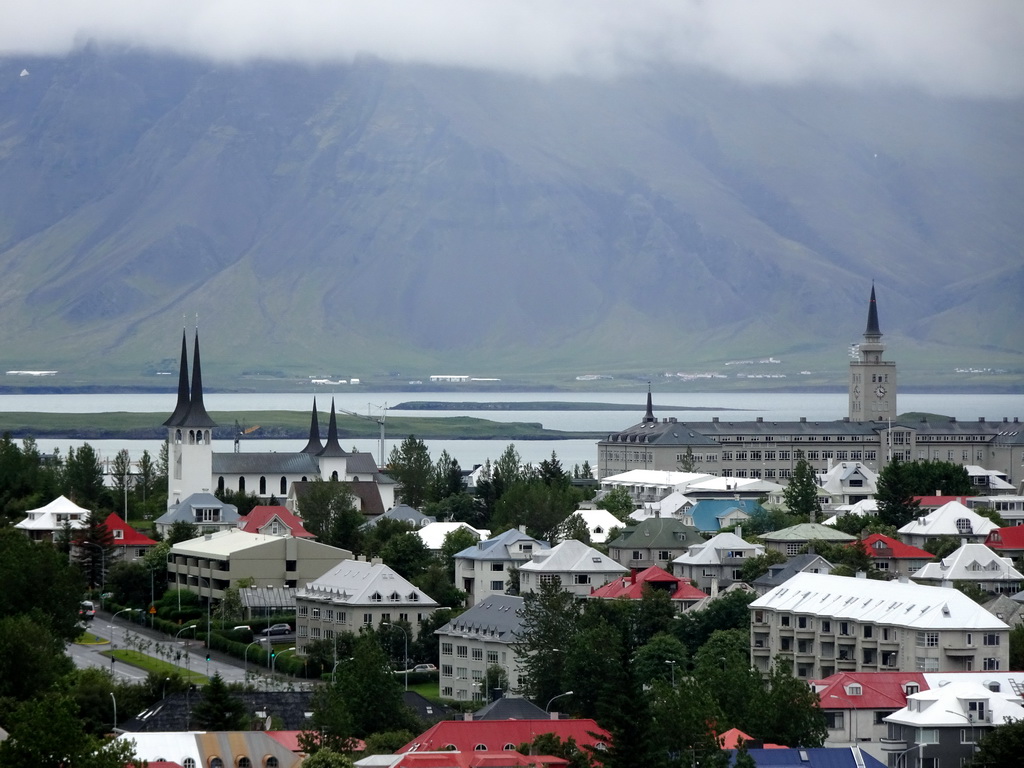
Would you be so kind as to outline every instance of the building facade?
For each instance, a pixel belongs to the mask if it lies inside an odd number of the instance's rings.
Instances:
[[[457,553],[454,557],[456,586],[466,593],[466,604],[468,608],[490,596],[505,594],[514,569],[531,559],[535,552],[550,549],[549,543],[526,535],[524,525],[523,529],[509,529],[496,537],[482,541]]]

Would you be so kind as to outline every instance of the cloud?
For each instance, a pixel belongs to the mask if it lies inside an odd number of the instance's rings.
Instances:
[[[242,0],[10,0],[0,10],[0,54],[62,54],[88,42],[134,46],[232,62],[265,59],[317,62],[346,61],[365,53],[393,61],[488,69],[545,77],[568,75],[607,77],[665,65],[706,69],[749,83],[830,83],[855,87],[904,86],[942,94],[987,97],[1018,97],[1024,94],[1024,2],[1016,0],[556,0]]]

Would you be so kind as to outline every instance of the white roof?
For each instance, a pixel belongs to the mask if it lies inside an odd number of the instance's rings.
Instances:
[[[315,580],[298,589],[296,599],[323,599],[335,604],[388,606],[414,603],[429,609],[439,605],[431,597],[402,577],[390,567],[382,563],[356,560],[345,560]],[[376,592],[380,599],[372,599]]]
[[[841,505],[835,508],[838,517],[844,514],[867,515],[878,512],[878,505],[876,499],[873,498],[869,499],[864,499],[852,505]]]
[[[747,542],[740,537],[731,532],[724,532],[717,535],[703,543],[691,545],[686,553],[676,558],[673,563],[688,565],[722,564],[723,552],[728,552],[740,550],[753,553],[748,556],[756,556],[764,554],[765,546]]]
[[[1001,725],[1007,722],[1024,718],[1024,709],[1018,700],[1012,700],[1004,693],[993,692],[979,682],[958,680],[909,695],[907,699],[907,706],[886,717],[886,721],[918,727],[968,727],[971,715],[966,703],[970,701],[986,701],[986,715],[991,715],[991,725]]]
[[[977,465],[965,465],[965,469],[970,477],[975,477],[986,476],[988,479],[988,487],[994,490],[1015,490],[1014,486],[1010,483],[1006,481],[1006,474],[995,470],[990,470]]]
[[[645,513],[652,513],[657,510],[662,517],[675,516],[685,505],[694,506],[698,501],[688,497],[681,491],[675,490],[664,498],[658,501],[644,503],[644,509]]]
[[[993,521],[974,512],[963,504],[955,500],[949,502],[927,514],[919,517],[897,530],[903,535],[932,536],[950,535],[957,536],[967,533],[973,535],[986,535],[991,531],[998,527]],[[964,519],[970,521],[970,531],[962,531],[957,526],[957,521]]]
[[[827,472],[815,474],[820,487],[830,494],[840,494],[851,488],[848,484],[851,477],[858,475],[863,477],[866,482],[864,486],[856,488],[857,490],[867,494],[874,494],[877,486],[877,476],[875,472],[860,462],[839,462],[831,467]]]
[[[173,545],[171,551],[176,554],[193,554],[200,557],[227,557],[234,553],[269,543],[281,542],[283,537],[266,534],[250,533],[237,528],[231,528],[208,534]]]
[[[1011,558],[1000,556],[983,544],[979,543],[967,543],[940,561],[927,563],[911,576],[920,580],[1021,581],[1024,577],[1013,565]]]
[[[463,522],[432,522],[414,531],[421,539],[428,550],[439,551],[442,547],[445,537],[450,533],[461,528],[465,528],[477,536],[478,540],[487,540],[490,536],[490,531],[486,529],[477,529]]]
[[[636,469],[619,474],[607,476],[601,480],[601,484],[656,486],[667,486],[671,487],[684,486],[697,480],[711,478],[710,474],[675,471],[665,471]]]
[[[581,517],[588,529],[592,543],[605,543],[608,539],[608,533],[614,528],[622,529],[627,525],[610,512],[603,509],[581,509],[574,512],[572,516]]]
[[[79,529],[85,527],[87,519],[92,511],[82,508],[62,495],[44,506],[26,512],[26,518],[13,526],[18,529],[27,530],[56,531],[63,527],[64,521],[58,519],[58,515],[66,516],[67,521],[71,524],[72,529]]]
[[[607,573],[615,574],[628,573],[628,569],[597,550],[578,541],[570,539],[559,544],[549,550],[535,552],[532,559],[520,566],[520,571],[543,573],[563,573],[574,572]]]
[[[876,580],[800,572],[753,602],[751,607],[800,613],[832,618],[924,629],[984,629],[1005,630],[1009,627],[957,589],[897,581],[880,582]]]
[[[708,476],[704,478],[688,483],[684,488],[679,488],[688,492],[699,492],[718,491],[722,492],[735,491],[742,491],[746,492],[761,491],[768,493],[783,492],[783,486],[759,478],[744,478]]]
[[[160,760],[179,763],[184,766],[186,759],[191,758],[197,766],[203,765],[203,759],[197,743],[197,735],[203,732],[186,732],[140,732],[124,733],[117,736],[117,740],[135,742],[135,753],[139,758],[150,762]]]

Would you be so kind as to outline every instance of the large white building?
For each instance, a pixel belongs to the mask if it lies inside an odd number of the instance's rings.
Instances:
[[[559,582],[562,589],[581,597],[587,596],[591,591],[622,575],[629,573],[629,569],[621,565],[608,556],[576,540],[567,540],[549,549],[535,552],[532,559],[519,567],[521,592],[538,591],[541,584]]]
[[[751,643],[753,664],[764,673],[777,658],[792,663],[794,674],[806,678],[825,678],[837,672],[878,671],[937,671],[1006,670],[1009,662],[1009,627],[958,590],[899,581],[881,582],[874,580],[802,572],[751,603]]]
[[[536,552],[550,549],[549,543],[526,535],[525,526],[520,529],[510,529],[493,538],[482,541],[457,553],[454,557],[456,587],[466,593],[466,605],[468,609],[489,596],[505,594],[514,569],[531,559]]]

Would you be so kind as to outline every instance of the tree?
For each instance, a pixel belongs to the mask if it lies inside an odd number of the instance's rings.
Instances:
[[[767,573],[771,566],[784,563],[788,560],[780,551],[772,549],[773,550],[766,550],[763,554],[745,560],[741,569],[740,579],[749,584]]]
[[[399,535],[391,537],[379,550],[379,555],[383,561],[403,577],[410,580],[423,573],[433,560],[433,556],[422,539],[415,533],[407,531]],[[388,521],[381,520],[381,524]]]
[[[637,507],[637,506],[627,488],[623,486],[616,486],[595,504],[597,507],[608,511],[620,520],[624,522],[628,520],[630,515]]]
[[[797,451],[797,460],[792,476],[783,491],[786,506],[791,513],[812,522],[816,521],[821,511],[820,501],[818,495],[818,486],[813,468],[801,451]]]
[[[299,743],[303,750],[314,755],[323,752],[346,755],[355,749],[354,727],[352,714],[343,689],[338,683],[319,686],[315,689],[311,701],[311,712],[310,729],[302,732],[299,737]]]
[[[401,747],[410,742],[417,736],[414,732],[407,730],[400,730],[396,731],[385,731],[369,735],[365,740],[365,748],[362,754],[366,756],[377,754],[396,754]]]
[[[693,676],[681,676],[674,687],[664,681],[656,681],[652,686],[650,710],[652,714],[651,733],[655,748],[662,758],[662,764],[674,768],[688,768],[693,765],[707,766],[711,757],[720,754],[720,749],[715,736],[715,730],[722,730],[722,715],[715,698],[703,681]]]
[[[480,541],[479,536],[467,528],[460,527],[445,535],[440,551],[439,559],[454,584],[455,574],[455,555],[464,550],[474,546]]]
[[[233,695],[217,671],[204,688],[201,700],[193,707],[192,716],[197,725],[203,730],[216,731],[228,731],[241,729],[245,726],[247,718],[245,705],[240,699]]]
[[[938,560],[945,558],[960,548],[962,544],[960,539],[956,536],[946,534],[926,541],[923,548],[934,556]]]
[[[862,571],[870,578],[885,579],[886,575],[878,570],[862,541],[858,539],[856,542],[847,543],[831,542],[818,540],[812,541],[805,547],[807,551],[812,550],[836,567],[832,575],[853,576]]]
[[[556,733],[544,733],[536,735],[531,742],[522,744],[517,747],[517,751],[525,755],[549,755],[561,758],[568,761],[568,768],[592,768],[597,765],[587,750],[580,747],[572,736],[563,742]]]
[[[551,582],[540,584],[538,592],[531,592],[524,595],[522,634],[517,637],[513,647],[520,661],[520,669],[525,678],[525,689],[527,696],[536,702],[547,702],[550,698],[567,690],[563,685],[563,652],[579,631],[578,622],[582,611],[575,597],[562,589],[556,578]],[[564,650],[555,652],[555,647]]]
[[[440,562],[436,561],[431,564],[418,576],[410,580],[413,584],[440,604],[449,608],[460,608],[464,606],[466,593],[456,588],[447,570]]]
[[[308,484],[301,501],[301,513],[305,528],[323,543],[356,551],[360,551],[361,526],[365,521],[355,506],[354,500],[347,483],[332,480],[328,482],[318,478]]]
[[[591,538],[590,531],[583,517],[576,513],[573,513],[564,521],[559,531],[558,538],[563,541],[568,540],[575,540],[589,545],[592,543]]]
[[[750,623],[750,614],[749,605],[757,596],[747,592],[735,591],[711,601],[702,611],[684,613],[672,627],[672,631],[688,650],[691,656],[695,655],[708,641],[714,632],[720,630],[739,629],[749,633]]]
[[[351,758],[348,754],[339,753],[328,747],[315,750],[311,750],[302,743],[302,738],[305,734],[305,731],[300,737],[300,743],[307,752],[311,752],[310,756],[302,761],[303,768],[351,768],[354,764]]]
[[[46,625],[37,622],[27,613],[0,618],[0,697],[10,697],[17,700],[26,700],[55,685],[60,678],[70,672],[73,667],[69,658],[64,651],[64,640],[54,635]]]
[[[681,471],[691,473],[696,472],[699,466],[694,454],[691,446],[687,446],[686,451],[676,464],[680,472]]]
[[[773,665],[768,678],[764,706],[759,709],[761,720],[753,731],[760,739],[793,747],[808,747],[813,748],[822,746],[828,734],[825,718],[820,706],[819,695],[805,681],[793,675],[791,667],[785,662],[777,662]]]
[[[159,476],[158,468],[148,450],[144,450],[141,456],[135,465],[135,474],[136,480],[134,489],[137,497],[137,503],[142,512],[143,518],[150,519],[155,511],[162,505],[166,494],[161,494],[157,487],[167,478]]]
[[[87,442],[77,449],[70,448],[64,464],[64,494],[81,506],[88,507],[96,513],[105,500],[107,495],[103,480],[103,469],[96,452]]]
[[[180,520],[173,522],[165,538],[165,540],[170,546],[199,537],[200,533],[198,526],[186,520]]]
[[[150,573],[143,561],[127,562],[116,562],[110,569],[106,583],[108,591],[112,592],[114,596],[114,601],[120,605],[139,608],[148,606],[151,597],[150,584]]]
[[[450,497],[462,494],[463,490],[462,470],[457,461],[448,454],[447,450],[443,450],[432,470],[429,482],[428,497],[430,501],[438,502]]]
[[[750,666],[749,649],[750,639],[749,630],[742,629],[716,630],[695,654],[694,675],[713,694],[722,713],[721,723],[724,731],[727,727],[736,727],[748,733],[755,734],[764,705],[765,687],[761,675]]]
[[[109,466],[111,480],[113,485],[115,507],[121,510],[127,520],[127,513],[123,511],[124,501],[134,484],[132,472],[133,466],[128,449],[120,449]]]
[[[878,505],[878,516],[883,524],[899,528],[907,524],[917,515],[919,502],[914,500],[915,491],[912,478],[913,470],[910,466],[894,457],[879,474],[875,498]]]
[[[982,736],[971,764],[979,768],[985,767],[998,768],[1005,766],[1019,766],[1021,762],[1021,755],[1024,755],[1024,720],[1012,720],[989,730]]]
[[[422,507],[429,497],[430,487],[434,467],[425,443],[410,434],[400,445],[393,447],[388,460],[388,474],[400,485],[397,494],[401,501],[417,509]]]
[[[412,710],[404,704],[402,684],[393,671],[375,633],[368,632],[359,636],[355,645],[352,663],[338,667],[337,684],[351,717],[353,737],[364,738],[370,734],[386,730],[407,729],[418,731],[419,724]]]
[[[109,566],[114,549],[113,535],[106,525],[102,513],[92,510],[86,520],[86,527],[76,532],[74,539],[75,562],[79,565],[91,587],[97,589],[105,584],[107,567]]]
[[[678,639],[667,633],[660,633],[651,638],[649,642],[638,649],[632,658],[634,674],[638,682],[643,685],[649,685],[656,681],[672,684],[682,679],[686,672],[688,657],[687,650]]]

